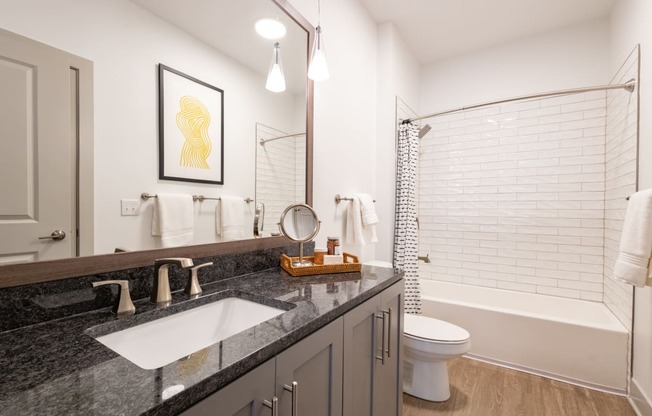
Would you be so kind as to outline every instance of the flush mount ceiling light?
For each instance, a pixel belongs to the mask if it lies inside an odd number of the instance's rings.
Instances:
[[[313,46],[311,59],[308,70],[308,77],[315,81],[323,81],[329,79],[329,73],[326,61],[322,33],[322,29],[320,23],[321,8],[320,7],[320,0],[318,0],[318,24],[315,30],[315,37]]]
[[[274,49],[272,61],[268,74],[266,84],[266,89],[273,92],[281,92],[285,91],[286,87],[282,66],[280,55],[280,45],[277,41],[274,45]]]
[[[279,39],[285,36],[286,32],[286,27],[279,21],[275,19],[269,18],[263,18],[255,21],[255,30],[261,37],[274,40]]]

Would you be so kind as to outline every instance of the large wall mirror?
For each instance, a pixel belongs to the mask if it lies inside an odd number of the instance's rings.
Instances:
[[[47,215],[43,190],[61,206],[72,225],[36,230],[25,248],[17,247],[23,233],[16,228],[0,228],[0,260],[0,288],[148,264],[156,257],[175,255],[193,257],[287,244],[288,240],[265,232],[254,238],[253,223],[256,207],[264,203],[273,213],[279,202],[270,199],[278,192],[266,188],[278,182],[261,180],[261,155],[269,156],[291,142],[292,168],[285,179],[293,184],[293,192],[281,204],[312,203],[312,83],[306,77],[307,62],[314,29],[286,0],[101,0],[89,2],[74,0],[0,0],[0,26],[1,32],[0,87],[19,85],[18,93],[27,97],[20,108],[33,108],[35,113],[46,114],[44,104],[53,100],[44,95],[52,89],[69,100],[65,106],[52,105],[50,125],[34,121],[29,113],[14,115],[8,104],[0,104],[0,132],[2,144],[11,142],[17,130],[27,150],[15,150],[17,155],[29,155],[10,169],[29,173],[12,177],[0,190],[0,224],[37,223]],[[159,63],[224,91],[223,116],[212,118],[223,125],[223,184],[213,184],[159,179]],[[141,200],[141,193],[179,193],[210,198],[194,204],[194,243],[189,246],[165,249],[151,231],[154,200]],[[251,199],[245,207],[245,237],[236,241],[224,241],[215,233],[216,198],[225,195]],[[45,45],[70,55],[69,73],[60,73],[73,86],[62,89],[54,77],[53,88],[42,88],[42,68],[59,59],[54,55],[31,65],[31,42]],[[66,155],[50,163],[68,170],[62,178],[43,183],[45,168],[33,164],[49,159],[58,146],[44,154],[40,139],[65,124],[69,128]],[[266,90],[266,80],[278,41],[286,85],[283,93]],[[270,18],[283,24],[287,31],[281,39],[263,39],[253,28],[260,18]],[[69,254],[48,256],[58,245],[69,247]],[[67,231],[68,239],[49,238],[59,228]],[[280,139],[266,146],[259,142],[287,135],[289,140]],[[66,106],[70,113],[53,111]],[[30,246],[45,248],[41,254]],[[137,215],[123,215],[131,209]],[[116,248],[127,252],[113,254]]]

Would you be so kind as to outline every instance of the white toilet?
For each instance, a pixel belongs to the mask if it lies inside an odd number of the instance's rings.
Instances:
[[[464,329],[450,323],[421,315],[404,314],[404,368],[403,391],[411,395],[425,400],[439,402],[448,400],[450,396],[450,391],[447,367],[447,361],[467,353],[470,349],[470,334]]]
[[[470,335],[465,329],[444,321],[420,315],[406,314],[404,316],[404,333],[403,337],[404,351],[404,364],[403,391],[411,395],[425,400],[439,402],[448,400],[450,396],[450,391],[447,367],[447,361],[467,353],[470,349]],[[364,263],[371,266],[382,267],[393,267],[391,263],[375,260]]]

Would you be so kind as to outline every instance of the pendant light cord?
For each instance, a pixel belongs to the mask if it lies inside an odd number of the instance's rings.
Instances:
[[[321,4],[321,0],[318,0],[318,26],[320,26],[321,7],[320,4]]]

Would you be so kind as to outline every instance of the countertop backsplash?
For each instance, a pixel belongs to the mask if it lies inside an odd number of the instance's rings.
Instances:
[[[136,300],[148,298],[152,288],[154,272],[154,265],[145,267],[123,270],[28,285],[0,289],[0,332],[100,309],[111,307],[118,292],[116,287],[107,287],[91,288],[91,282],[106,280],[128,280],[132,299]],[[193,259],[195,266],[210,261],[215,265],[199,270],[200,285],[257,272],[279,266],[280,257],[282,253],[297,257],[300,249],[297,243],[283,247],[264,249],[241,253],[233,253]],[[170,287],[172,292],[181,290],[185,287],[188,277],[188,270],[177,267],[170,267],[169,272]],[[305,255],[312,255],[314,242],[304,244]]]

